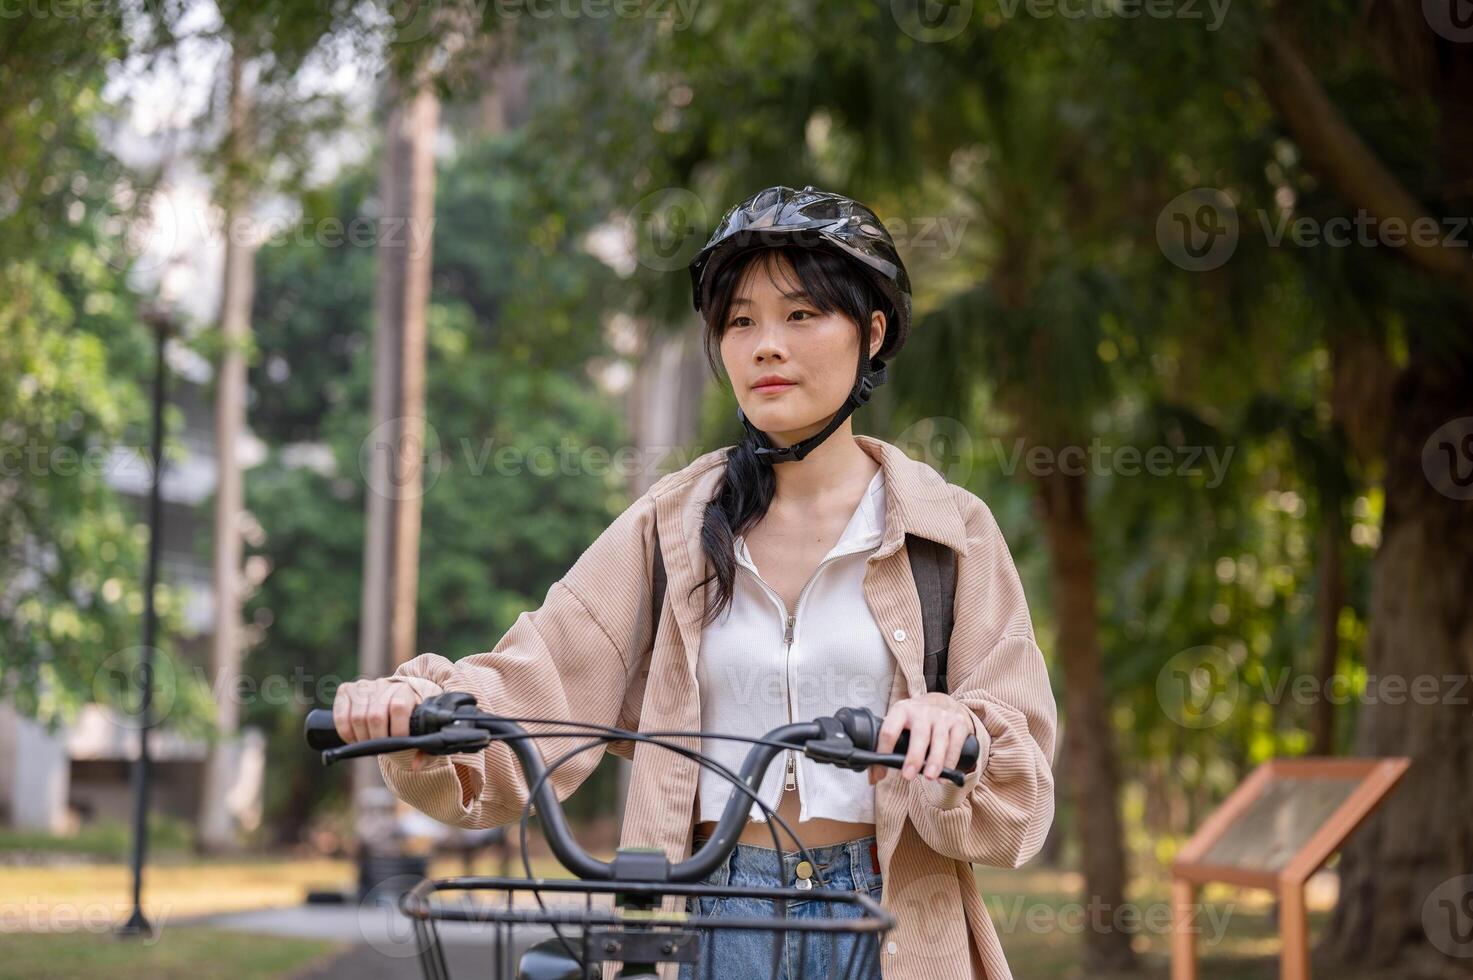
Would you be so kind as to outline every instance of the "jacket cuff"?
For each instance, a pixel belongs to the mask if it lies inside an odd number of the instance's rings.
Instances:
[[[397,797],[416,809],[444,823],[459,826],[468,814],[475,799],[474,775],[470,772],[462,773],[452,760],[458,758],[464,762],[466,756],[435,756],[430,758],[417,773],[410,768],[416,750],[403,750],[378,756],[380,771],[385,783]],[[454,806],[452,810],[445,810],[445,806]]]
[[[990,758],[991,736],[983,724],[977,710],[972,709],[973,727],[979,746],[978,760],[972,771],[968,772],[962,785],[958,786],[948,780],[938,778],[933,781],[922,776],[918,777],[923,801],[934,809],[947,810],[956,808],[971,796]]]

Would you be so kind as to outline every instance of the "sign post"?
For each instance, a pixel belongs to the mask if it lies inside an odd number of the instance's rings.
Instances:
[[[1212,881],[1272,891],[1278,896],[1281,941],[1280,980],[1308,980],[1310,973],[1308,927],[1304,886],[1397,783],[1411,763],[1407,758],[1367,759],[1301,758],[1272,760],[1258,767],[1199,828],[1177,857],[1172,868],[1173,933],[1171,942],[1172,980],[1198,980],[1194,911],[1201,886]]]

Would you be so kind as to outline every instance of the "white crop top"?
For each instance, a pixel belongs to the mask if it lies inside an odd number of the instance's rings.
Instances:
[[[696,664],[703,730],[757,737],[792,721],[808,721],[846,706],[864,706],[882,716],[888,707],[895,669],[893,658],[864,598],[863,583],[867,557],[879,547],[883,532],[885,505],[883,471],[876,473],[844,531],[804,586],[794,610],[786,610],[784,599],[761,579],[741,535],[734,540],[737,569],[731,606],[703,630]],[[801,821],[820,818],[867,823],[874,822],[874,790],[865,771],[852,772],[814,762],[800,753],[784,751],[773,759],[759,788],[760,799],[777,809],[789,761],[795,766]],[[703,768],[699,778],[699,821],[719,819],[733,788],[721,776]],[[752,743],[705,737],[701,749],[737,773]],[[755,802],[748,811],[751,820],[764,820]]]

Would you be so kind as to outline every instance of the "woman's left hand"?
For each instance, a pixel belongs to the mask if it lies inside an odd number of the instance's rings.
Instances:
[[[887,709],[876,745],[876,752],[891,752],[902,731],[910,730],[909,745],[901,775],[908,780],[913,780],[918,772],[923,771],[927,779],[936,780],[943,766],[953,768],[957,765],[965,739],[975,733],[973,711],[948,694],[937,691],[895,702]],[[887,766],[869,766],[869,783],[874,785],[890,770]]]

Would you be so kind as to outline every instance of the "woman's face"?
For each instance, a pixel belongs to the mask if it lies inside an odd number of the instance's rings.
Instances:
[[[736,289],[720,342],[720,353],[741,409],[752,424],[769,435],[778,446],[790,445],[820,430],[843,403],[854,385],[858,364],[858,331],[854,322],[839,312],[823,314],[805,294],[790,262],[776,252],[766,252],[750,263]],[[870,356],[874,356],[884,341],[885,315],[875,310],[870,321]],[[769,385],[758,383],[775,376],[787,382]]]

